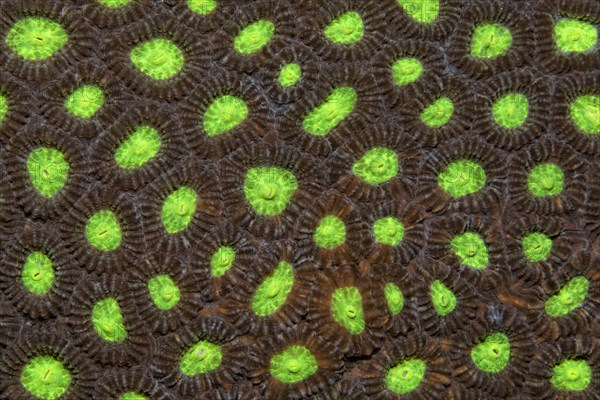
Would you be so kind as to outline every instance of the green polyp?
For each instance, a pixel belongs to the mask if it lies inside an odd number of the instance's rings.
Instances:
[[[21,277],[23,284],[29,292],[37,295],[46,294],[52,285],[55,275],[51,259],[44,253],[37,251],[31,253],[28,255],[23,268]]]
[[[234,47],[238,53],[245,54],[251,54],[257,52],[269,42],[275,33],[275,26],[272,22],[265,20],[259,20],[249,25],[242,30],[234,40]]]
[[[524,123],[528,116],[529,104],[526,96],[520,93],[509,93],[498,99],[492,106],[492,115],[496,123],[504,128],[511,129],[519,127]]]
[[[404,9],[411,18],[420,23],[430,23],[436,20],[439,14],[439,0],[396,0]]]
[[[471,53],[474,57],[481,58],[492,58],[500,55],[506,52],[510,47],[512,43],[512,36],[509,29],[504,26],[497,23],[488,23],[477,26],[474,32],[471,43]]]
[[[253,167],[248,170],[245,180],[244,187],[245,197],[257,214],[269,216],[277,215],[284,211],[298,186],[297,180],[291,172],[285,169],[276,167]]]
[[[110,342],[122,342],[127,336],[127,332],[123,320],[120,307],[116,299],[110,297],[99,301],[93,306],[92,315],[92,321],[94,328],[99,336],[103,339]]]
[[[168,275],[158,275],[150,279],[148,286],[149,292],[152,299],[157,308],[161,310],[168,310],[174,307],[180,301],[180,293],[179,289],[173,281]]]
[[[244,121],[248,114],[248,107],[242,99],[231,95],[223,95],[213,101],[207,109],[204,116],[203,125],[205,131],[209,137],[212,137],[229,131],[233,129]]]
[[[16,22],[8,32],[5,39],[8,46],[20,56],[28,60],[42,60],[50,57],[60,50],[68,42],[68,35],[60,24],[50,19],[38,17],[26,17]]]
[[[396,85],[401,86],[407,85],[416,81],[421,75],[424,69],[423,65],[419,60],[415,58],[405,57],[406,58],[401,58],[394,62],[392,68],[393,78]]]
[[[117,249],[120,245],[122,237],[121,230],[119,223],[114,213],[109,210],[101,210],[96,213],[88,220],[85,231],[86,236],[89,243],[96,248],[103,251],[112,251]]]
[[[392,315],[397,315],[403,308],[404,302],[404,298],[402,293],[399,287],[392,282],[386,284],[384,291],[387,302],[388,307]]]
[[[391,179],[397,175],[399,167],[397,154],[391,149],[380,147],[374,147],[368,151],[357,161],[355,163],[352,168],[353,173],[357,175],[369,184],[375,185],[383,183]]]
[[[587,134],[596,134],[600,133],[600,97],[592,95],[580,95],[570,105],[570,114],[571,118],[579,130]]]
[[[326,249],[333,249],[343,244],[346,236],[346,228],[344,222],[336,216],[328,215],[320,220],[313,237],[316,244],[320,247]]]
[[[214,371],[220,366],[222,359],[222,352],[220,346],[206,340],[200,340],[184,353],[180,361],[180,369],[183,374],[187,376],[193,376],[208,373]]]
[[[303,120],[303,128],[308,132],[316,136],[322,137],[326,135],[351,113],[355,106],[357,98],[356,92],[354,88],[346,86],[342,86],[334,89],[328,96],[323,103],[311,111]]]
[[[306,347],[294,345],[289,347],[282,352],[272,357],[270,364],[270,372],[273,377],[282,382],[288,384],[299,382],[314,374],[318,368],[317,360],[314,356]]]
[[[119,145],[115,152],[115,161],[122,169],[133,169],[141,167],[153,158],[157,154],[161,144],[161,140],[157,130],[147,125],[142,125],[137,127],[129,137]]]
[[[454,106],[452,101],[447,97],[441,97],[426,107],[420,115],[420,119],[423,123],[432,128],[440,128],[448,122],[454,113]]]
[[[135,47],[131,52],[130,58],[133,64],[142,72],[152,78],[158,80],[165,80],[173,77],[181,70],[184,64],[184,54],[172,40],[160,38],[150,40]]]
[[[404,227],[402,223],[396,218],[392,217],[385,217],[379,219],[375,221],[373,228],[375,238],[375,242],[387,245],[394,246],[398,245],[402,241],[404,234]]]
[[[300,78],[302,73],[300,65],[296,63],[288,63],[282,67],[278,80],[281,86],[286,87],[290,87],[296,84]]]
[[[3,122],[8,111],[8,101],[5,95],[0,94],[0,125]]]
[[[98,2],[110,8],[119,8],[124,6],[131,2],[131,0],[98,0]]]
[[[545,304],[545,309],[548,314],[553,317],[560,317],[568,314],[582,305],[587,295],[589,287],[589,280],[582,276],[572,278],[572,279],[561,288],[558,293],[548,298]]]
[[[504,369],[508,364],[510,356],[510,344],[509,339],[504,333],[494,333],[487,336],[484,341],[476,345],[471,351],[471,358],[478,369],[487,372],[495,373]]]
[[[172,234],[180,232],[187,228],[193,217],[196,210],[197,193],[191,188],[183,186],[176,190],[168,196],[163,204],[161,212],[161,219],[166,231],[170,234]]]
[[[232,266],[235,258],[235,251],[232,247],[228,246],[221,246],[215,253],[211,258],[210,263],[212,276],[217,277],[223,276]]]
[[[191,11],[200,15],[206,15],[210,13],[216,9],[217,5],[217,0],[187,0],[187,6]]]
[[[483,239],[477,234],[470,232],[465,232],[465,233],[455,236],[450,243],[453,253],[460,258],[461,263],[470,267],[478,269],[483,269],[487,267],[488,263],[488,251]]]
[[[558,195],[562,192],[564,184],[564,174],[560,167],[552,163],[544,163],[538,165],[532,169],[528,177],[528,187],[532,194],[537,197],[552,196]]]
[[[457,304],[457,299],[453,292],[447,287],[439,280],[436,280],[431,284],[430,291],[432,302],[436,311],[439,315],[444,316],[452,312],[455,308]]]
[[[591,382],[592,378],[592,371],[588,363],[583,360],[574,360],[568,359],[554,366],[552,376],[550,382],[554,386],[560,390],[573,391],[578,391],[585,390]]]
[[[252,298],[252,308],[255,314],[262,317],[267,316],[273,313],[284,304],[293,286],[293,270],[291,265],[285,261],[281,261],[270,276],[265,279],[259,286]]]
[[[593,49],[596,45],[598,38],[598,29],[593,25],[583,21],[571,19],[562,19],[554,25],[554,34],[557,47],[563,52],[567,53],[572,52],[584,52]]]
[[[102,107],[105,97],[101,88],[95,85],[85,85],[80,87],[68,96],[65,102],[65,106],[69,112],[78,117],[83,118],[90,118]]]
[[[27,162],[27,167],[30,179],[35,189],[42,195],[49,198],[53,196],[64,187],[68,177],[69,165],[62,152],[56,149],[45,147],[41,147],[32,151],[28,157]]]
[[[335,18],[330,24],[325,27],[324,32],[325,35],[328,39],[337,44],[350,44],[358,42],[364,36],[364,27],[362,19],[358,13],[353,11],[349,11]]]
[[[364,330],[365,326],[362,303],[362,297],[357,287],[344,287],[336,289],[332,295],[331,311],[334,319],[352,334],[359,334]]]
[[[538,232],[533,232],[528,234],[522,239],[522,243],[523,251],[528,261],[532,262],[536,262],[546,260],[551,251],[553,244],[552,239],[546,235],[542,233]]]
[[[134,392],[126,392],[119,397],[118,400],[147,400],[145,396],[139,394]]]
[[[53,400],[62,396],[68,389],[72,379],[69,371],[57,358],[47,355],[42,356],[37,356],[31,359],[24,367],[20,376],[20,380],[25,389],[34,396],[46,400]]]
[[[387,371],[385,378],[387,388],[391,391],[398,394],[406,394],[418,388],[425,376],[426,364],[423,360],[417,359],[407,359],[398,364]]]
[[[447,192],[453,197],[460,197],[475,193],[484,187],[486,180],[486,175],[484,169],[478,164],[470,160],[463,159],[452,162],[438,175],[438,184],[443,190]]]

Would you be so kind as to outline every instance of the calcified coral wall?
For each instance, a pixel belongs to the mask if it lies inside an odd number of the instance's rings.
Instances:
[[[595,0],[160,0],[1,0],[0,4],[0,399],[99,399],[103,400],[248,399],[600,399],[600,4]]]

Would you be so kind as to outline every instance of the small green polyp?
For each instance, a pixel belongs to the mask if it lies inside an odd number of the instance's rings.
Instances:
[[[207,15],[213,11],[217,8],[217,4],[216,0],[188,0],[187,3],[189,9],[193,12],[200,15]]]
[[[578,308],[584,301],[587,295],[589,287],[589,280],[583,276],[579,276],[571,279],[568,283],[563,286],[558,293],[550,297],[545,304],[545,309],[548,314],[553,317],[560,317],[568,314]]]
[[[232,247],[228,246],[221,246],[215,253],[211,258],[210,263],[212,276],[217,277],[223,276],[232,266],[235,259],[235,251]]]
[[[401,58],[394,62],[392,69],[393,78],[396,85],[401,86],[407,85],[416,81],[421,75],[424,69],[423,65],[419,60],[415,58],[405,57],[406,58]]]
[[[447,97],[441,97],[426,107],[422,112],[420,116],[420,119],[423,123],[432,128],[440,128],[448,122],[454,113],[454,106],[452,101]]]
[[[356,287],[345,287],[336,289],[332,296],[332,300],[331,309],[334,320],[340,324],[352,334],[359,334],[364,330],[365,326],[362,303],[362,297],[359,291]]]
[[[379,147],[375,147],[366,152],[352,167],[352,171],[368,183],[372,185],[375,185],[383,183],[391,179],[397,175],[399,167],[397,154],[391,149]]]
[[[122,237],[121,230],[117,219],[114,213],[109,210],[101,210],[93,215],[88,221],[85,231],[86,236],[89,243],[96,248],[103,251],[112,251],[117,249],[120,245]]]
[[[430,291],[432,302],[436,311],[439,315],[444,316],[452,312],[455,308],[457,304],[457,300],[455,295],[439,280],[436,280],[431,284]]]
[[[46,400],[53,400],[62,396],[68,389],[72,379],[69,370],[55,357],[45,355],[32,358],[24,367],[20,377],[20,380],[25,389],[34,396]]]
[[[577,97],[570,105],[570,117],[580,131],[586,134],[594,135],[600,133],[600,97],[592,95],[583,95]]]
[[[271,216],[277,215],[284,211],[298,186],[297,180],[293,174],[286,169],[275,167],[253,167],[248,170],[244,185],[244,189],[245,197],[257,214]]]
[[[204,116],[203,123],[204,129],[209,137],[220,135],[233,129],[244,121],[248,114],[248,107],[242,99],[231,95],[223,95],[213,101],[207,109]]]
[[[134,392],[128,392],[123,394],[117,399],[120,400],[147,400],[146,397]]]
[[[37,295],[46,294],[52,285],[55,275],[51,259],[44,253],[37,251],[28,255],[22,271],[22,280],[23,284],[30,293]]]
[[[397,315],[403,308],[404,302],[404,298],[402,293],[399,287],[392,282],[386,284],[384,291],[387,302],[388,307],[392,315]]]
[[[220,366],[222,359],[222,352],[219,345],[210,342],[206,340],[201,340],[198,342],[185,352],[180,361],[180,369],[183,374],[187,376],[193,376],[208,373],[214,371]]]
[[[174,307],[180,301],[180,293],[179,289],[173,281],[168,275],[158,275],[149,280],[148,286],[149,292],[156,307],[161,310],[168,310]]]
[[[326,215],[320,222],[316,229],[313,237],[316,244],[320,247],[326,249],[333,249],[343,244],[346,236],[346,227],[342,220],[335,216],[331,215]]]
[[[275,26],[272,22],[265,20],[259,20],[249,25],[242,30],[234,40],[234,47],[239,54],[251,54],[256,52],[266,46],[273,36],[275,32]]]
[[[581,391],[586,389],[592,381],[592,371],[588,363],[583,360],[574,360],[568,359],[554,366],[552,376],[550,380],[553,386],[560,390],[571,391]]]
[[[132,1],[130,0],[98,0],[98,2],[110,8],[119,8],[124,6],[130,3]]]
[[[521,126],[525,121],[527,119],[529,107],[528,101],[526,96],[520,93],[509,93],[498,99],[492,106],[492,114],[495,122],[504,128],[511,129]]]
[[[352,112],[355,106],[357,99],[356,91],[351,87],[343,86],[334,89],[328,96],[323,103],[311,111],[303,120],[303,128],[313,135],[321,137],[325,136]]]
[[[302,71],[300,66],[296,63],[290,63],[283,66],[281,70],[279,75],[278,80],[281,86],[285,87],[289,87],[293,86],[297,83],[301,76]]]
[[[404,227],[402,223],[397,219],[393,217],[385,217],[377,220],[374,224],[373,229],[376,243],[379,243],[391,246],[395,246],[399,244],[402,240],[404,235]]]
[[[416,21],[420,23],[425,23],[425,24],[434,22],[437,18],[439,14],[439,6],[440,8],[439,0],[396,0],[404,9],[411,18]]]
[[[137,46],[131,51],[131,61],[141,72],[156,80],[165,80],[173,77],[181,70],[184,64],[184,53],[170,40],[160,38],[156,38],[148,41]]]
[[[510,47],[512,43],[512,36],[509,29],[497,23],[488,23],[477,26],[474,32],[471,43],[471,53],[474,57],[487,59],[499,56],[506,52]]]
[[[484,341],[476,345],[471,352],[471,357],[477,368],[485,372],[496,373],[502,371],[508,364],[510,356],[510,344],[509,339],[504,333],[495,333],[486,337]]]
[[[0,126],[4,120],[6,115],[8,112],[8,106],[9,106],[7,98],[4,95],[0,94]]]
[[[598,31],[596,27],[589,23],[582,21],[570,19],[562,19],[556,23],[554,29],[554,34],[557,47],[563,52],[567,53],[574,52],[584,52],[593,49],[596,45],[598,38]]]
[[[141,167],[153,158],[157,153],[161,144],[160,136],[157,130],[149,126],[143,125],[137,127],[129,137],[119,145],[115,152],[115,161],[122,169],[133,169]]]
[[[56,149],[44,147],[40,147],[31,152],[27,160],[27,165],[29,176],[34,187],[43,197],[51,198],[64,187],[68,177],[69,165],[62,152]]]
[[[466,232],[456,236],[450,241],[451,248],[453,253],[460,258],[461,263],[470,267],[477,269],[483,269],[487,267],[488,261],[488,252],[484,241],[479,235],[471,232]]]
[[[57,52],[67,43],[68,37],[66,32],[60,24],[50,19],[37,17],[26,17],[16,22],[8,32],[5,39],[8,46],[20,56],[27,60],[37,61],[51,57]]]
[[[76,90],[68,96],[65,102],[65,107],[69,112],[78,117],[87,119],[92,117],[103,105],[105,97],[101,88],[95,85],[84,85]]]
[[[272,357],[270,364],[270,372],[272,376],[283,383],[290,384],[299,382],[314,374],[318,370],[318,365],[316,359],[306,347],[294,345],[289,347],[282,352]]]
[[[564,184],[564,172],[555,164],[549,163],[538,164],[535,168],[533,168],[528,177],[528,187],[529,189],[535,197],[556,196],[562,192]]]
[[[183,186],[176,190],[168,196],[163,204],[161,212],[161,219],[166,231],[170,234],[174,234],[182,231],[187,228],[193,217],[196,210],[197,193],[191,188]]]
[[[287,262],[281,261],[271,275],[262,282],[253,296],[252,301],[252,308],[255,314],[262,317],[267,316],[273,313],[284,304],[293,286],[293,270],[291,265]]]
[[[551,252],[553,243],[551,238],[544,234],[539,232],[533,232],[526,235],[522,240],[522,245],[524,253],[528,261],[532,262],[536,262],[545,260]]]
[[[353,11],[349,11],[335,18],[324,30],[324,34],[328,39],[337,44],[352,44],[357,42],[364,36],[364,27],[363,22],[359,14]]]
[[[469,160],[458,160],[449,164],[444,171],[440,172],[438,178],[438,185],[453,197],[460,197],[475,193],[484,187],[486,180],[486,174],[482,167],[478,164]]]
[[[110,297],[99,301],[95,304],[92,310],[92,323],[98,335],[103,339],[110,342],[122,342],[127,336],[127,331],[124,324],[119,304],[117,303],[116,299]]]
[[[408,359],[403,361],[387,371],[385,378],[387,388],[391,391],[398,394],[406,394],[418,388],[425,376],[426,368],[426,364],[423,360],[417,359]]]

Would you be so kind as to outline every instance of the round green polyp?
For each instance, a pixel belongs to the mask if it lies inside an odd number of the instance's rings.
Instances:
[[[316,244],[320,247],[326,249],[333,249],[343,244],[346,236],[346,227],[342,220],[335,216],[331,215],[326,215],[320,222],[316,229],[313,237]]]
[[[111,342],[122,342],[127,337],[127,333],[119,305],[115,299],[111,297],[99,301],[94,306],[92,312],[92,321],[94,328],[100,337],[105,340]]]
[[[582,21],[570,19],[562,19],[555,24],[554,33],[557,47],[563,52],[584,52],[594,48],[598,39],[598,31],[596,27],[589,23]]]
[[[20,380],[25,389],[34,396],[46,400],[53,400],[62,396],[68,389],[71,382],[71,375],[68,369],[56,358],[48,355],[33,357],[24,367],[20,376]]]
[[[326,135],[352,112],[355,106],[357,98],[356,91],[351,87],[343,86],[334,89],[328,96],[323,103],[311,111],[303,120],[303,128],[313,135],[321,137]]]
[[[421,75],[424,69],[423,65],[418,59],[414,58],[407,57],[405,58],[401,58],[394,62],[392,69],[393,76],[394,82],[399,86],[403,86],[415,82]]]
[[[168,310],[174,307],[180,301],[180,293],[179,289],[173,281],[168,275],[158,275],[149,280],[148,286],[149,292],[156,307],[161,310]]]
[[[327,38],[333,42],[339,44],[350,44],[358,42],[364,36],[364,27],[363,22],[359,14],[353,11],[349,11],[337,17],[324,29],[324,33]]]
[[[212,137],[224,133],[233,129],[244,121],[248,114],[248,107],[242,99],[231,95],[223,95],[213,101],[207,109],[204,116],[203,125],[204,129],[209,137]]]
[[[573,391],[578,391],[585,390],[591,382],[592,376],[592,370],[586,361],[582,360],[574,360],[568,359],[554,366],[551,381],[552,385],[560,390]]]
[[[466,232],[462,234],[455,236],[450,243],[453,253],[458,256],[463,264],[473,268],[480,269],[486,268],[488,261],[488,252],[485,244],[482,238],[477,234],[470,232]]]
[[[65,106],[69,112],[80,118],[91,118],[102,106],[105,99],[102,89],[98,86],[94,85],[84,85],[76,90],[68,96],[65,102]]]
[[[434,102],[428,105],[422,112],[420,116],[420,119],[423,123],[432,128],[439,128],[445,125],[449,121],[452,116],[454,111],[454,107],[453,103],[449,98],[445,97],[441,97]]]
[[[398,394],[405,394],[417,389],[424,378],[426,369],[426,364],[423,360],[417,359],[408,359],[403,361],[387,371],[385,378],[387,388],[391,391]]]
[[[455,295],[439,280],[435,280],[431,285],[430,289],[432,302],[436,311],[439,315],[444,316],[448,314],[454,310],[457,304],[457,300]]]
[[[471,351],[471,358],[478,369],[487,372],[495,373],[504,369],[508,364],[510,356],[510,343],[508,337],[502,333],[495,333],[486,337],[484,341],[476,345]]]
[[[288,384],[299,382],[314,374],[318,370],[318,365],[316,359],[306,347],[294,345],[289,347],[282,352],[272,357],[270,364],[270,372],[273,377],[282,382]]]
[[[170,40],[161,38],[157,38],[148,41],[137,46],[131,51],[131,61],[140,71],[152,78],[158,80],[163,80],[168,79],[176,75],[182,68],[184,64],[184,53]]]
[[[393,316],[397,314],[403,309],[404,302],[404,298],[402,293],[399,287],[392,282],[386,284],[384,291],[387,302],[388,307]]]
[[[486,174],[482,167],[478,164],[470,160],[458,160],[449,164],[444,171],[440,172],[438,176],[438,185],[453,197],[460,197],[474,193],[482,189],[486,181]]]
[[[396,0],[404,9],[411,18],[420,23],[430,23],[436,20],[438,16],[439,12],[439,0]]]
[[[562,192],[564,184],[564,172],[555,164],[549,163],[538,164],[535,168],[533,168],[528,177],[528,187],[535,197],[554,196],[559,194]]]
[[[210,13],[216,9],[217,5],[217,0],[188,0],[187,3],[188,7],[191,11],[200,15],[205,15]]]
[[[282,67],[278,80],[281,86],[286,87],[291,87],[297,83],[301,76],[301,67],[296,63],[288,63]]]
[[[553,243],[551,238],[544,234],[539,232],[533,232],[526,235],[522,240],[522,245],[524,253],[527,259],[531,262],[536,262],[545,260],[551,252]]]
[[[298,186],[295,176],[288,170],[276,167],[253,167],[248,170],[245,180],[244,187],[245,197],[257,214],[271,216],[279,214],[283,212]]]
[[[161,219],[166,230],[170,235],[184,230],[190,223],[196,210],[197,193],[191,188],[183,186],[172,193],[168,196],[163,204],[161,212]]]
[[[587,295],[589,287],[589,280],[583,276],[579,276],[571,279],[568,283],[563,286],[558,293],[550,297],[545,304],[545,309],[548,314],[553,317],[560,317],[568,314],[581,306]]]
[[[50,57],[60,50],[67,42],[68,38],[67,34],[60,24],[50,19],[37,17],[26,17],[16,22],[8,32],[5,39],[8,46],[20,56],[28,60],[41,60]]]
[[[55,195],[58,191],[64,187],[68,177],[69,165],[62,152],[56,149],[44,147],[40,147],[31,152],[27,160],[27,166],[29,175],[34,188],[42,195],[49,198]]]
[[[570,105],[570,114],[571,118],[579,130],[587,134],[596,134],[600,133],[600,97],[592,95],[583,95],[577,97]]]
[[[353,334],[359,334],[364,330],[365,326],[362,303],[362,297],[359,291],[356,287],[345,287],[336,289],[332,296],[332,300],[331,309],[334,320],[336,321]]]
[[[398,245],[402,241],[404,234],[404,227],[402,223],[397,219],[393,217],[385,217],[379,219],[375,221],[373,228],[375,238],[375,242],[387,245],[394,246]]]
[[[366,152],[352,167],[353,172],[369,184],[375,185],[383,183],[391,179],[397,175],[399,167],[397,154],[391,149],[380,147],[375,147]]]
[[[134,392],[128,392],[123,394],[117,399],[120,400],[147,400],[146,397]]]
[[[269,42],[275,33],[275,26],[272,22],[265,20],[259,20],[249,25],[242,30],[234,40],[234,47],[236,51],[242,54],[251,54],[257,52]]]
[[[8,111],[8,102],[6,96],[0,94],[0,125],[3,122],[6,115]]]
[[[512,36],[509,29],[497,23],[488,23],[476,26],[471,43],[471,53],[474,57],[481,58],[492,58],[500,55],[506,52],[510,47],[512,43]]]
[[[142,125],[137,127],[129,137],[119,145],[115,152],[115,161],[121,168],[128,169],[138,168],[144,165],[156,155],[160,147],[161,143],[160,137],[157,130],[149,126]]]
[[[219,345],[210,342],[206,340],[200,340],[184,353],[180,361],[180,369],[183,374],[187,376],[192,376],[212,372],[220,366],[222,359],[222,353]]]
[[[128,4],[132,0],[98,0],[98,2],[110,8],[119,8],[124,6]]]
[[[22,272],[22,280],[23,284],[29,292],[38,295],[47,293],[53,282],[55,274],[53,268],[53,264],[50,258],[44,253],[36,251],[29,254],[25,262]]]
[[[270,276],[262,282],[253,296],[252,301],[252,310],[259,316],[266,316],[271,314],[284,304],[293,286],[293,270],[291,265],[287,262],[281,261]]]
[[[232,247],[228,246],[221,246],[215,253],[211,258],[210,263],[212,276],[217,277],[223,276],[232,266],[235,258],[235,251]]]
[[[498,99],[492,106],[492,115],[496,123],[505,128],[510,129],[519,127],[524,123],[528,115],[529,104],[526,96],[520,93],[509,93]]]
[[[85,233],[88,241],[91,245],[102,251],[111,251],[116,250],[119,246],[122,238],[121,229],[114,213],[109,210],[101,210],[93,215],[89,220],[87,224]]]

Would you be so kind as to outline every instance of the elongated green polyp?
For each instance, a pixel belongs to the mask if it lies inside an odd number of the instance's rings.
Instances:
[[[355,106],[357,99],[357,95],[354,88],[346,86],[342,86],[334,89],[325,100],[322,104],[318,106],[307,115],[303,121],[303,126],[306,131],[316,136],[325,136],[352,112]]]
[[[344,287],[336,289],[332,296],[332,312],[334,320],[336,321],[350,332],[353,334],[359,334],[364,330],[365,326],[362,303],[362,297],[357,287]]]
[[[271,275],[262,282],[255,293],[252,299],[252,310],[259,316],[266,316],[271,314],[284,304],[293,286],[293,270],[291,265],[285,261],[281,261]]]

